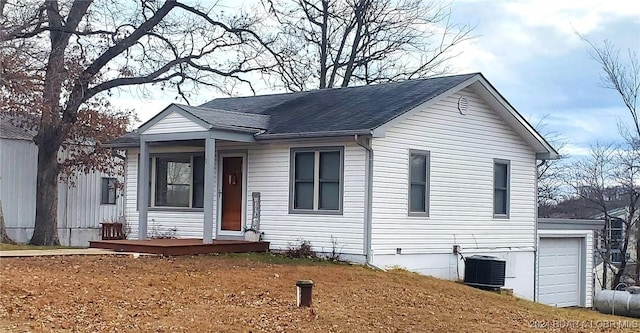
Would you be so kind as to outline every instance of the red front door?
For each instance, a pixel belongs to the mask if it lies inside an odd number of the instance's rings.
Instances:
[[[241,231],[242,221],[242,209],[243,157],[233,156],[235,157],[222,157],[222,202],[221,225],[221,230],[226,231]]]

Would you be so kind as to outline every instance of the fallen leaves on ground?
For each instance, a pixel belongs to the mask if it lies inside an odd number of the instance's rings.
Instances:
[[[4,259],[0,262],[0,331],[15,332],[331,332],[525,332],[538,330],[548,332],[622,332],[619,326],[627,325],[630,333],[639,328],[640,320],[602,315],[590,310],[552,308],[512,297],[474,289],[461,284],[423,276],[399,270],[384,272],[360,266],[336,265],[320,263],[276,264],[258,261],[256,255],[243,256],[203,256],[168,258],[155,257],[95,256],[44,257]],[[295,281],[308,278],[314,281],[313,309],[296,307]]]

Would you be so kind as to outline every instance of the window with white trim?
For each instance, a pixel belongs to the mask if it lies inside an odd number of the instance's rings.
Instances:
[[[290,184],[290,213],[341,213],[342,206],[344,147],[320,147],[318,148],[291,148],[290,173],[291,177]]]
[[[496,159],[494,162],[494,217],[509,217],[510,188],[510,161]]]
[[[429,184],[430,162],[430,152],[426,151],[410,150],[409,169],[408,209],[409,215],[428,216],[429,212]]]

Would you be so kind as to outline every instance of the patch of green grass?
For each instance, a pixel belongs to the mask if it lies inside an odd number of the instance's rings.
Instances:
[[[68,249],[81,248],[81,247],[59,246],[37,246],[25,244],[12,244],[0,243],[0,251],[26,250],[41,250],[64,249]]]

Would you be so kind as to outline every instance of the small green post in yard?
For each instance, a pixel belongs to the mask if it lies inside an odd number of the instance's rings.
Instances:
[[[299,280],[296,282],[297,292],[297,307],[312,307],[312,291],[314,283],[310,280]]]

